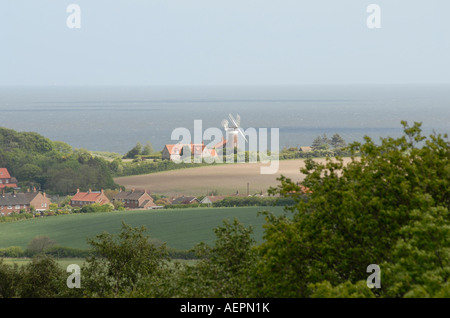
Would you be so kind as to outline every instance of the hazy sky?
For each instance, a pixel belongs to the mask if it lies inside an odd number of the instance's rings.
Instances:
[[[253,85],[391,83],[450,83],[450,0],[311,0],[307,1],[295,0],[0,0],[0,85],[206,85],[239,84]],[[369,14],[365,11],[372,2],[381,6],[381,29],[368,29],[366,22]],[[66,11],[69,4],[78,4],[81,9],[81,29],[69,29],[65,21],[69,15]]]

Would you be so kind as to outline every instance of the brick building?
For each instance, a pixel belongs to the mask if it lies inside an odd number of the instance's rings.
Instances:
[[[71,202],[71,206],[74,207],[83,207],[83,206],[92,204],[97,203],[102,204],[106,204],[110,203],[110,201],[104,193],[103,189],[100,191],[91,191],[91,189],[90,188],[88,192],[82,192],[81,193],[79,189],[77,189],[77,193],[72,197]]]
[[[17,188],[17,179],[10,176],[10,175],[7,168],[0,168],[0,189],[2,189],[6,187]]]
[[[113,198],[113,202],[119,201],[123,202],[125,208],[134,209],[150,209],[156,206],[153,199],[147,191],[148,190],[137,190],[133,189],[127,192],[120,190],[118,194]]]
[[[37,212],[48,210],[51,202],[48,198],[45,193],[41,193],[34,188],[34,191],[29,191],[25,193],[17,193],[15,190],[11,193],[5,193],[3,190],[0,196],[0,215],[7,215],[11,213],[17,213],[21,210],[25,210],[26,212],[30,212],[32,206]]]

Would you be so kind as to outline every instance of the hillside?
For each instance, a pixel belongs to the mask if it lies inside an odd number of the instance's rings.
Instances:
[[[51,194],[74,194],[78,188],[84,190],[93,189],[113,189],[118,187],[113,181],[107,161],[98,157],[94,157],[84,149],[74,149],[69,145],[63,142],[53,141],[33,132],[17,132],[11,129],[0,127],[0,167],[7,168],[11,175],[18,179],[20,188],[36,187]]]

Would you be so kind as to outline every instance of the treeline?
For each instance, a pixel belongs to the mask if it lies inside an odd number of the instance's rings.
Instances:
[[[106,189],[114,189],[120,187],[113,180],[108,162],[102,158],[92,156],[88,151],[80,149],[75,150],[68,144],[57,141],[52,141],[34,132],[17,132],[13,130],[0,127],[0,166],[8,168],[10,174],[18,179],[20,188],[34,187],[51,194],[74,194],[78,187],[81,191]]]

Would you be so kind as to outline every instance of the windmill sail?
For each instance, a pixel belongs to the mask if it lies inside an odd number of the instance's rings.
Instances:
[[[235,148],[237,145],[237,137],[238,133],[243,137],[246,142],[248,142],[247,138],[241,130],[240,125],[240,117],[237,113],[236,120],[230,113],[229,115],[229,121],[226,119],[222,120],[222,125],[226,131],[233,135],[234,142]]]

